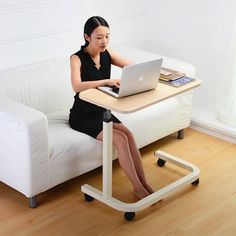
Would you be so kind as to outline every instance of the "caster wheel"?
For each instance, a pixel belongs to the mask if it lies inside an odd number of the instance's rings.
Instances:
[[[135,212],[125,212],[124,217],[127,221],[129,221],[133,220],[135,216]]]
[[[90,202],[94,200],[94,198],[87,194],[84,194],[84,199],[88,202]]]
[[[157,161],[157,165],[160,167],[163,167],[165,165],[166,161],[159,158]]]
[[[190,184],[194,185],[198,185],[199,183],[199,178],[197,179],[193,182]]]

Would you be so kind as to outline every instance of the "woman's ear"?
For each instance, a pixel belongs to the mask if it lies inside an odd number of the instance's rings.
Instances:
[[[84,34],[84,36],[85,40],[89,42],[90,41],[90,37],[86,34]]]

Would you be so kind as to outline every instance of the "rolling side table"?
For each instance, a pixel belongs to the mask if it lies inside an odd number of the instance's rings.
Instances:
[[[103,170],[102,191],[99,190],[91,186],[86,184],[81,187],[82,192],[84,192],[85,200],[92,201],[94,198],[117,210],[125,212],[124,216],[126,220],[132,220],[135,216],[135,212],[143,209],[164,198],[168,194],[174,191],[178,188],[191,183],[196,186],[199,182],[199,175],[200,171],[198,167],[188,162],[169,154],[159,150],[154,153],[158,158],[157,165],[161,167],[165,165],[165,162],[169,162],[182,168],[189,171],[190,173],[170,184],[144,198],[134,203],[126,203],[112,197],[112,130],[111,111],[114,111],[122,113],[129,113],[134,112],[179,94],[200,86],[201,82],[199,79],[194,81],[178,88],[173,87],[160,83],[158,85],[157,89],[119,99],[113,98],[113,97],[102,92],[97,89],[90,89],[80,93],[80,98],[86,101],[105,108],[103,124]]]

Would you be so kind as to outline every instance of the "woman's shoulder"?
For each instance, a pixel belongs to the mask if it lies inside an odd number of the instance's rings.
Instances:
[[[106,50],[112,59],[115,58],[122,56],[116,51],[110,48],[106,48],[108,49]]]
[[[108,49],[105,50],[105,51],[100,54],[101,55],[102,55],[109,58],[110,59],[111,59],[111,55]]]
[[[78,63],[78,61],[81,65],[82,60],[83,62],[84,54],[84,50],[82,45],[81,48],[81,49],[70,56],[70,58],[71,62],[75,62]]]
[[[70,56],[70,62],[71,66],[75,65],[73,66],[79,66],[77,65],[81,66],[81,60],[79,56],[75,54],[74,54]]]
[[[109,48],[107,50],[109,53],[112,61],[112,65],[113,64],[117,66],[122,68],[127,65],[132,64],[133,62],[127,58],[126,58],[121,54]]]
[[[107,48],[106,50],[109,55],[112,56],[113,53],[114,55],[114,50],[110,48]]]
[[[70,58],[74,57],[75,56],[80,58],[81,59],[82,58],[84,54],[84,49],[82,45],[81,48],[81,49],[71,55]]]
[[[80,49],[79,51],[78,51],[74,53],[70,56],[71,58],[74,57],[79,57],[80,58],[82,54]]]

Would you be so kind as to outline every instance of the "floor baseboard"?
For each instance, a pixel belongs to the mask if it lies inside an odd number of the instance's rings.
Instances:
[[[232,143],[236,144],[236,128],[227,126],[227,125],[222,124],[218,121],[213,119],[208,120],[208,121],[205,119],[201,119],[194,117],[192,117],[190,125],[190,128],[194,129],[199,131],[210,135],[221,139]]]

